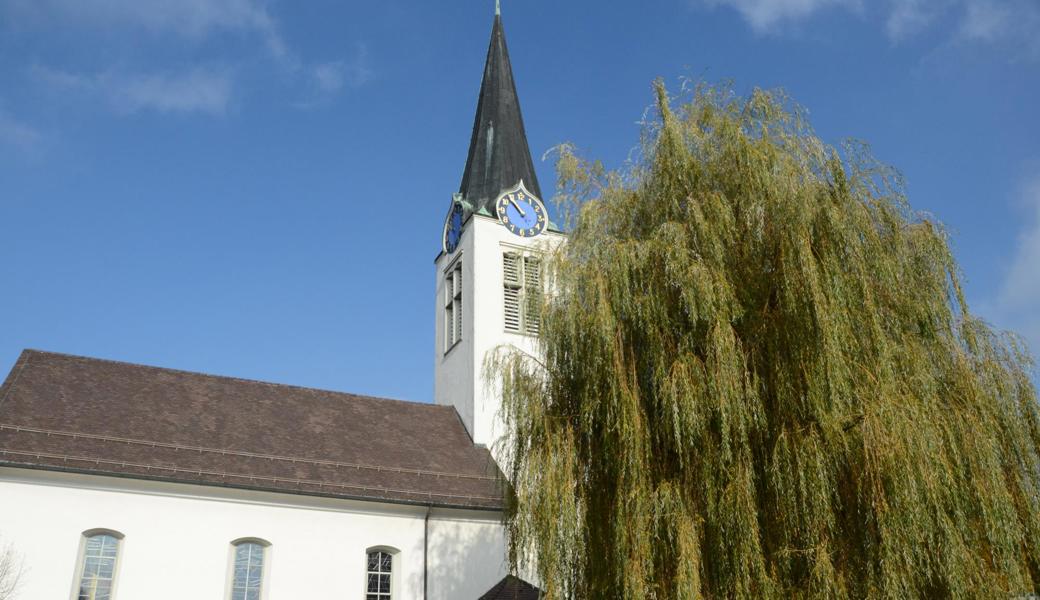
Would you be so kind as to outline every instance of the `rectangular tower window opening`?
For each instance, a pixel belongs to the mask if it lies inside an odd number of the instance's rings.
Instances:
[[[462,264],[460,260],[454,264],[446,274],[445,283],[445,353],[462,339]]]
[[[541,281],[541,272],[540,257],[507,251],[503,254],[504,314],[504,326],[506,331],[531,335],[536,335],[540,333],[543,292]]]

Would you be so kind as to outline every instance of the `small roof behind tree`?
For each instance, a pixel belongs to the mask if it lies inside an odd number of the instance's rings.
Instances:
[[[538,588],[523,580],[513,575],[508,575],[477,600],[539,600],[541,597],[541,592]]]

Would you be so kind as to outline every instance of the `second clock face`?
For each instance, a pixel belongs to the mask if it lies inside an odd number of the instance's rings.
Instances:
[[[463,210],[462,205],[456,202],[452,206],[445,224],[443,239],[443,249],[445,253],[450,254],[454,252],[460,242],[462,233],[463,218]]]
[[[531,237],[536,236],[543,232],[548,223],[545,209],[540,200],[521,187],[519,189],[503,194],[496,203],[496,209],[499,220],[513,234],[523,237]]]

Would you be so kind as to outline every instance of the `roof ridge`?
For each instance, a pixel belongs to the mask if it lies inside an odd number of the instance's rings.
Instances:
[[[31,348],[23,349],[23,355],[30,354],[46,355],[89,362],[113,364],[164,372],[197,376],[213,379],[263,385],[271,387],[293,389],[309,392],[314,392],[389,402],[401,403],[414,406],[429,407],[439,409],[453,409],[453,407],[426,402],[367,395],[350,392],[267,381],[256,379],[180,369],[112,359],[43,350]]]

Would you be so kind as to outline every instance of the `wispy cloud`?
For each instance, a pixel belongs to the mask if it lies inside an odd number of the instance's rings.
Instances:
[[[80,91],[103,99],[118,111],[128,113],[150,110],[162,113],[204,113],[214,115],[224,114],[232,97],[232,79],[227,72],[214,69],[195,68],[180,72],[137,74],[128,74],[111,71],[90,75],[78,74],[36,65],[31,71],[37,80],[61,91]]]
[[[254,0],[0,0],[0,6],[8,15],[10,20],[30,24],[47,24],[59,22],[78,27],[115,29],[124,28],[142,29],[157,34],[171,34],[189,38],[200,39],[219,31],[235,31],[254,34],[260,37],[273,56],[280,59],[288,59],[290,54],[274,20],[263,2]]]
[[[6,146],[20,152],[31,152],[36,150],[43,141],[43,135],[37,129],[17,119],[0,106],[0,146]]]
[[[886,0],[872,4],[882,9],[885,34],[894,42],[904,41],[950,18],[957,24],[950,38],[951,42],[982,44],[1005,47],[1011,52],[1020,56],[1024,50],[1028,58],[1040,58],[1040,3],[1035,0]],[[840,9],[863,13],[863,6],[859,0],[692,0],[694,4],[710,7],[728,7],[739,12],[754,31],[763,34],[784,32],[785,28],[798,25],[827,9]]]
[[[348,61],[332,61],[315,65],[309,71],[309,95],[305,98],[296,102],[295,107],[307,109],[325,105],[337,94],[345,88],[357,88],[368,82],[373,75],[369,64],[367,47],[363,44],[358,44],[353,57]]]
[[[701,0],[701,3],[709,7],[728,6],[738,11],[755,31],[759,33],[766,33],[775,32],[780,27],[801,21],[820,10],[835,7],[855,8],[859,6],[858,0]]]
[[[1016,330],[1026,338],[1034,354],[1040,354],[1040,171],[1022,186],[1022,197],[1028,213],[1027,224],[1018,240],[1015,252],[1001,287],[996,308],[1002,325],[1006,324]]]
[[[903,40],[926,29],[938,15],[945,11],[950,3],[949,1],[926,0],[891,0],[888,15],[885,21],[885,29],[889,38],[895,41]]]
[[[965,42],[976,42],[1007,47],[1015,51],[1017,56],[1032,59],[1040,59],[1040,3],[1035,0],[964,0],[965,8],[960,22],[959,39]]]
[[[186,40],[200,41],[233,32],[257,41],[262,53],[270,58],[282,75],[279,79],[311,92],[313,104],[326,103],[343,90],[363,85],[371,76],[366,47],[360,46],[352,58],[313,63],[300,57],[284,40],[277,20],[268,9],[268,0],[0,0],[0,20],[16,28],[48,27],[58,24],[85,30],[112,31],[115,39],[130,31],[154,34],[152,45],[145,48],[127,46],[121,52],[109,53],[110,64],[95,65],[94,70],[45,68],[33,69],[38,78],[50,85],[104,97],[112,107],[127,113],[140,111],[221,114],[225,112],[232,96],[234,82],[227,72],[204,67],[193,68],[149,66],[126,69],[126,64],[160,64],[179,54]],[[235,63],[233,56],[209,57],[208,62]],[[219,46],[210,44],[201,46],[209,51]],[[198,60],[198,53],[192,53],[189,60]]]
[[[269,46],[277,52],[284,50],[284,45],[278,32],[276,24],[263,3],[253,0],[0,0],[0,5],[10,17],[25,22],[48,23],[56,21],[84,27],[136,27],[159,33],[169,33],[191,37],[202,37],[216,30],[232,30],[256,32],[267,40]]]

